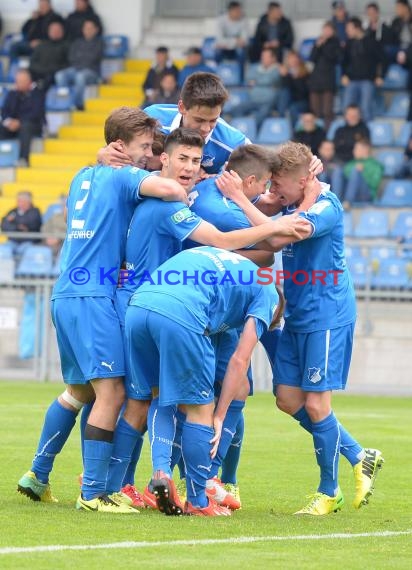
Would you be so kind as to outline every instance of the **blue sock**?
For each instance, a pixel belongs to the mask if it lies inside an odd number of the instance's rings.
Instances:
[[[318,491],[332,497],[336,495],[338,486],[338,466],[339,460],[340,438],[339,425],[333,412],[321,421],[316,423],[312,422],[314,448],[317,461],[320,468],[320,482]]]
[[[66,442],[76,422],[77,413],[62,406],[56,398],[49,407],[46,413],[44,423],[36,453],[33,461],[31,470],[35,473],[37,478],[43,483],[47,483],[49,479],[49,475],[52,470],[55,457],[61,450]]]
[[[86,425],[87,424],[90,413],[94,404],[94,399],[92,402],[87,404],[83,406],[80,419],[80,431],[81,445],[82,461],[84,457],[84,433]]]
[[[144,432],[138,431],[139,435],[134,447],[132,453],[122,484],[122,488],[123,487],[129,484],[133,486],[135,483],[135,475],[137,464],[140,458],[142,448],[144,440],[144,435],[147,431],[145,428]]]
[[[185,422],[182,432],[182,452],[186,469],[187,495],[187,499],[193,506],[202,508],[208,506],[208,500],[206,496],[206,482],[209,477],[209,471],[211,464],[211,459],[210,455],[211,447],[210,441],[215,433],[211,427],[204,425]]]
[[[340,433],[340,452],[351,464],[353,466],[363,459],[364,451],[362,447],[344,427],[338,422]],[[293,417],[297,420],[304,429],[310,433],[312,433],[312,423],[306,410],[303,406]]]
[[[81,489],[82,495],[84,499],[89,500],[102,495],[106,493],[107,476],[111,457],[114,445],[106,441],[84,439],[84,466],[83,481]]]
[[[236,433],[232,440],[230,446],[222,463],[221,480],[224,483],[237,484],[237,470],[240,459],[242,444],[244,433],[244,416],[242,412],[236,427]]]
[[[175,433],[175,422],[176,406],[159,406],[159,399],[155,398],[151,402],[148,413],[148,430],[151,449],[153,472],[160,470],[171,477],[171,463],[172,449]]]
[[[182,439],[182,433],[183,425],[186,419],[186,415],[178,409],[177,409],[175,417],[175,434],[172,451],[171,462],[171,468],[172,474],[174,469],[177,465],[179,469],[180,478],[185,478],[184,463],[182,457],[181,447]]]
[[[106,489],[108,494],[119,491],[122,487],[124,477],[131,458],[132,453],[139,438],[142,440],[142,434],[131,426],[123,417],[120,417],[115,428],[113,443],[114,446],[109,468]]]
[[[229,406],[223,424],[221,437],[216,455],[212,462],[212,466],[209,478],[216,477],[229,448],[236,433],[237,425],[242,414],[245,403],[245,401],[233,400]]]

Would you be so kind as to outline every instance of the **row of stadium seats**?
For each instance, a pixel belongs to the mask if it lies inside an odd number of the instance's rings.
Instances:
[[[0,262],[1,269],[0,276],[4,281],[6,272],[12,278],[14,273],[14,278],[31,277],[54,278],[59,275],[60,267],[60,262],[59,258],[54,261],[52,249],[45,245],[28,245],[24,250],[21,257],[16,266],[13,254],[13,245],[9,242],[0,245]]]
[[[395,258],[382,260],[377,262],[363,257],[353,257],[347,259],[348,267],[351,273],[354,284],[356,288],[364,288],[369,286],[373,289],[385,289],[412,290],[412,262],[405,259],[399,259]]]
[[[348,211],[344,213],[344,232],[346,237],[353,237],[361,239],[380,238],[412,241],[412,212],[408,211],[399,212],[391,229],[390,227],[388,211],[381,209],[369,208],[361,211],[356,226],[354,222],[354,215],[352,211]]]

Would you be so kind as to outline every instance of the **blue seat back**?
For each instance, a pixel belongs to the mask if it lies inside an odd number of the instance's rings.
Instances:
[[[359,220],[354,232],[355,237],[364,238],[387,237],[389,230],[389,224],[388,215],[386,211],[374,209],[368,209],[361,212]]]
[[[266,145],[276,145],[287,141],[292,137],[291,128],[289,120],[284,118],[279,118],[271,117],[264,120],[259,130],[256,143]]]
[[[408,180],[391,180],[386,186],[380,201],[380,205],[391,207],[412,207],[412,181]]]

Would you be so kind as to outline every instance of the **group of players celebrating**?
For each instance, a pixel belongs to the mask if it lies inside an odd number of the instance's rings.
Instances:
[[[244,429],[243,408],[254,384],[249,369],[253,350],[260,339],[272,364],[275,403],[311,434],[320,473],[320,485],[308,504],[295,514],[324,515],[341,509],[344,501],[337,479],[340,453],[352,464],[355,478],[355,509],[368,502],[383,458],[380,451],[362,447],[334,416],[331,400],[332,390],[344,389],[349,369],[356,315],[354,290],[345,262],[343,236],[343,210],[336,196],[315,178],[322,167],[305,145],[289,142],[275,151],[255,145],[219,117],[228,94],[217,75],[197,72],[186,79],[178,105],[154,105],[145,109],[123,107],[112,112],[104,124],[107,147],[99,152],[99,165],[81,170],[72,181],[67,202],[67,234],[61,253],[61,272],[52,292],[51,313],[56,330],[65,390],[48,408],[31,469],[18,481],[18,491],[35,501],[55,502],[48,480],[56,457],[66,443],[80,410],[83,471],[76,509],[135,515],[139,507],[150,506],[168,515],[227,516],[242,506],[236,475]],[[286,279],[282,292],[273,285],[263,285],[256,270],[272,265],[274,253],[282,250],[284,272],[338,272],[339,279],[327,278],[298,284]],[[133,484],[146,430],[151,447],[152,477],[141,495]],[[89,280],[78,282],[73,276],[78,268],[87,268]],[[180,481],[176,486],[171,475],[179,468]],[[118,280],[101,278],[109,270]],[[159,274],[175,277],[159,282]],[[285,300],[284,325],[280,326]]]

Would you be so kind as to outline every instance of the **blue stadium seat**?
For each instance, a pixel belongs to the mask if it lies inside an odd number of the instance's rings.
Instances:
[[[288,141],[292,136],[290,124],[289,120],[285,118],[279,118],[271,117],[264,120],[259,130],[256,143],[266,145],[276,145]]]
[[[103,58],[113,58],[124,59],[127,55],[129,51],[129,40],[127,36],[119,34],[112,34],[103,36],[104,47]]]
[[[9,83],[14,83],[15,81],[16,72],[20,69],[28,69],[30,63],[29,59],[25,58],[22,58],[17,61],[11,62],[6,76],[6,82]]]
[[[381,198],[379,204],[383,206],[392,207],[412,207],[412,181],[408,180],[391,180],[385,187]]]
[[[351,212],[349,211],[344,211],[343,215],[344,231],[344,235],[345,237],[354,235],[353,234],[353,217]]]
[[[391,103],[385,113],[385,116],[392,118],[399,118],[406,119],[408,113],[409,107],[409,93],[398,93],[393,96]]]
[[[17,164],[19,158],[20,150],[20,144],[18,140],[0,140],[0,168],[13,167]]]
[[[9,242],[4,243],[0,244],[0,260],[12,259],[13,257],[13,244]]]
[[[70,111],[74,106],[73,94],[69,87],[59,87],[53,86],[48,89],[46,96],[46,111],[50,112],[53,111]]]
[[[379,90],[377,90],[374,97],[372,102],[373,114],[374,117],[382,116],[386,114],[386,110],[385,99],[384,94]]]
[[[44,245],[29,245],[24,251],[16,271],[16,277],[34,276],[39,277],[47,277],[51,274],[53,267],[53,263],[52,259],[53,257],[51,248]]]
[[[404,155],[403,151],[397,150],[383,150],[376,153],[375,157],[379,162],[383,164],[384,168],[384,176],[390,177],[394,177],[398,171],[402,164],[404,160]]]
[[[298,51],[298,52],[301,58],[305,61],[309,61],[312,50],[317,38],[306,38],[301,41]]]
[[[240,64],[237,62],[225,62],[217,65],[216,69],[216,73],[221,79],[227,88],[228,87],[237,86],[241,85],[241,75]]]
[[[400,147],[405,148],[408,143],[410,136],[411,136],[412,124],[411,122],[406,122],[402,124],[399,134],[394,142],[395,145]]]
[[[351,274],[354,285],[357,288],[364,288],[368,283],[370,279],[370,270],[368,261],[362,257],[348,258],[348,268]]]
[[[387,259],[380,262],[377,272],[372,278],[372,286],[376,288],[381,288],[385,289],[390,288],[402,289],[410,287],[410,280],[408,272],[408,261],[401,259]]]
[[[375,120],[368,123],[370,134],[371,142],[372,146],[391,146],[394,140],[393,129],[392,123],[388,122],[383,122]]]
[[[354,232],[354,236],[360,238],[366,238],[387,237],[389,232],[389,224],[388,215],[386,211],[374,209],[367,209],[361,212],[359,220]]]
[[[242,103],[249,101],[250,97],[248,90],[243,88],[232,88],[229,92],[229,98],[225,104],[224,111],[230,114],[231,109],[236,106]]]
[[[361,258],[363,257],[361,247],[356,245],[351,245],[345,244],[345,256],[347,261],[351,260],[351,261],[357,258]]]
[[[336,118],[338,119],[334,119],[329,127],[327,134],[327,139],[329,140],[333,140],[335,133],[337,129],[345,124],[345,120],[342,118]]]
[[[369,256],[370,260],[375,261],[391,260],[397,257],[397,251],[396,246],[390,247],[392,246],[378,246],[370,248],[369,252]]]
[[[4,103],[8,90],[5,86],[1,85],[0,86],[0,109],[1,109]]]
[[[412,212],[400,212],[397,217],[393,226],[390,232],[390,237],[397,238],[397,239],[401,238],[405,240],[412,239]]]
[[[24,38],[23,37],[21,33],[9,33],[4,36],[1,44],[0,51],[0,55],[5,56],[9,56],[10,52],[10,48],[13,43],[20,41]]]
[[[408,76],[408,71],[400,65],[396,64],[391,64],[389,67],[384,79],[383,88],[385,89],[404,90],[407,88]]]
[[[202,46],[202,55],[204,60],[207,61],[213,61],[215,60],[216,52],[215,48],[216,38],[213,36],[209,36],[204,38]]]
[[[241,117],[231,119],[231,126],[238,129],[243,133],[253,142],[257,139],[257,127],[255,117],[251,116]]]

